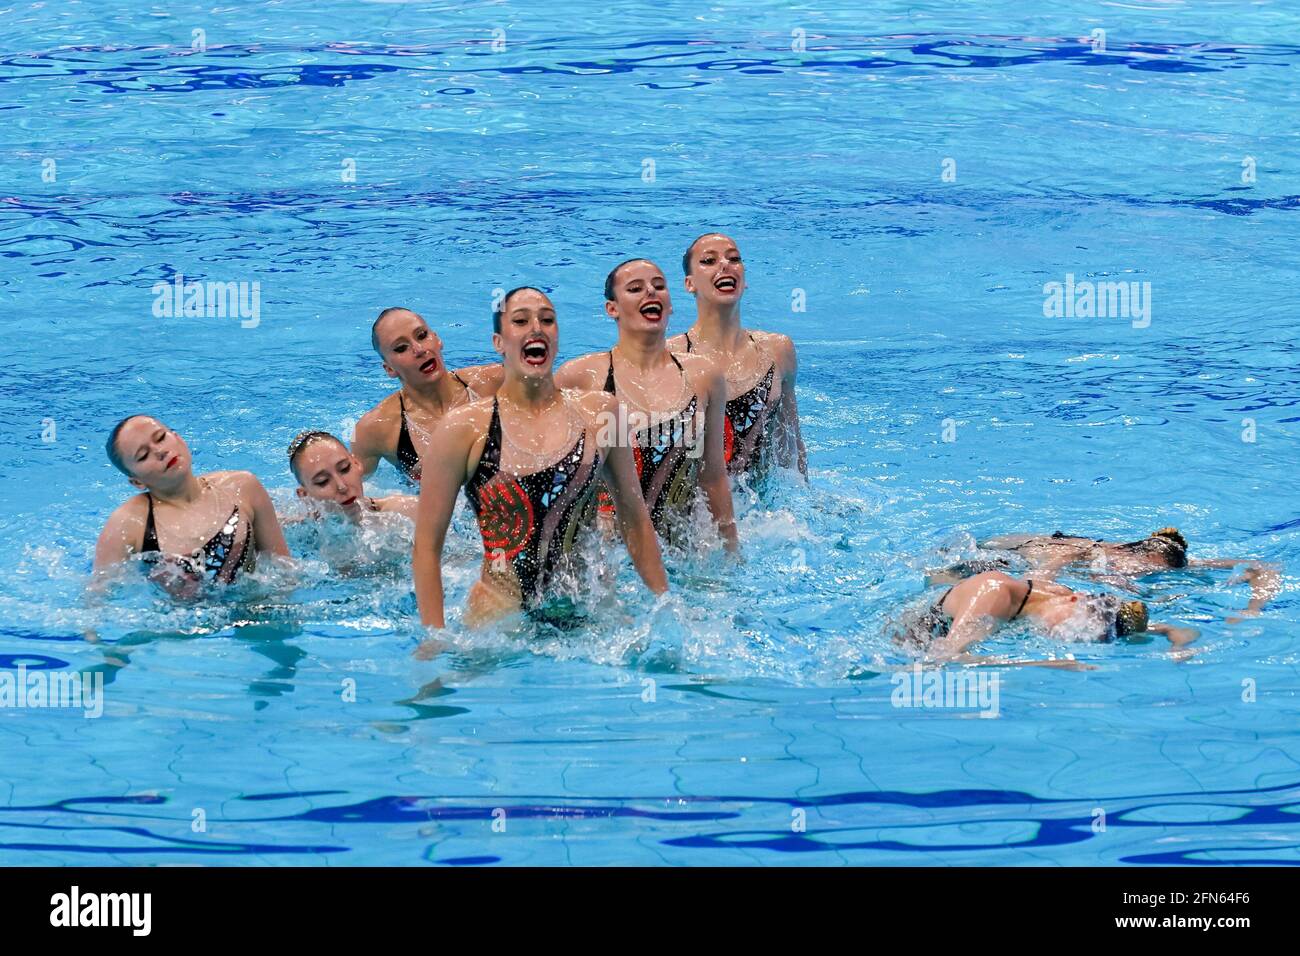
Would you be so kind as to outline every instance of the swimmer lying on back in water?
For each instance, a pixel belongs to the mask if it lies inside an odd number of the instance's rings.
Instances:
[[[1226,569],[1248,564],[1241,578],[1250,583],[1252,596],[1247,608],[1239,613],[1245,616],[1255,616],[1263,604],[1279,593],[1280,580],[1276,567],[1251,559],[1187,559],[1187,540],[1175,527],[1161,529],[1138,541],[1123,543],[1066,535],[1058,531],[1051,535],[1005,535],[980,543],[981,548],[1011,552],[1025,560],[1030,570],[1055,571],[1071,565],[1086,565],[1095,572],[1093,576],[1131,590],[1129,579],[1181,568]],[[965,561],[929,574],[930,584],[951,584],[985,571],[1012,571],[1012,562],[1003,556]]]
[[[419,499],[411,495],[397,494],[379,498],[365,496],[361,463],[338,438],[325,431],[304,431],[294,438],[288,449],[289,466],[298,483],[297,494],[300,498],[330,503],[336,506],[354,523],[359,523],[366,512],[397,512],[414,521]]]
[[[1082,593],[1044,578],[1019,579],[990,570],[971,577],[951,587],[924,612],[902,622],[903,631],[894,640],[923,649],[928,660],[969,662],[977,659],[965,654],[967,648],[993,634],[1001,625],[1019,619],[1051,637],[1109,642],[1119,637],[1146,632],[1163,633],[1176,648],[1191,642],[1198,635],[1195,630],[1150,622],[1145,604],[1139,601],[1124,601],[1111,595]]]

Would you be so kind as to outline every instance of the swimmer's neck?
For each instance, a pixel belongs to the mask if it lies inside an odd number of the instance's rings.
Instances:
[[[641,371],[651,371],[670,361],[664,329],[650,330],[643,332],[631,332],[620,328],[618,341],[613,350],[618,353],[618,357],[629,365]]]
[[[191,471],[178,485],[165,487],[150,487],[146,489],[155,502],[161,502],[181,507],[192,505],[198,501],[203,494],[204,490],[203,485]]]
[[[528,378],[512,375],[507,371],[504,382],[497,394],[510,403],[527,411],[539,412],[551,406],[560,391],[556,388],[553,376],[549,374],[541,378]]]
[[[740,302],[724,304],[708,302],[697,298],[697,320],[688,332],[693,342],[702,344],[705,351],[717,351],[734,352],[740,347],[745,333],[741,326]]]
[[[459,402],[466,387],[459,383],[448,368],[444,365],[444,373],[434,382],[411,383],[403,381],[400,391],[404,394],[408,405],[414,405],[422,410],[438,415]]]

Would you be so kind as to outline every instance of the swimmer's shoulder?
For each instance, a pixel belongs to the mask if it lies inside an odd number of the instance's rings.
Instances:
[[[456,370],[455,375],[459,378],[478,396],[489,396],[495,394],[504,382],[504,368],[501,362],[474,366],[469,366]]]
[[[687,341],[685,333],[680,333],[667,339],[666,345],[669,350],[674,353],[678,353],[687,354]]]
[[[143,492],[132,496],[117,507],[110,515],[106,523],[105,530],[114,527],[125,529],[138,525],[142,534],[149,510],[149,495]]]
[[[601,389],[563,389],[564,397],[580,412],[588,428],[599,428],[603,422],[609,421],[609,416],[619,414],[619,402],[616,396]]]
[[[594,352],[565,362],[555,373],[555,380],[558,388],[578,391],[586,391],[602,389],[609,365],[609,352]]]
[[[768,351],[781,369],[787,372],[797,369],[797,353],[792,339],[787,334],[763,331],[750,331],[756,343]]]
[[[390,444],[395,442],[400,429],[401,406],[398,391],[394,391],[387,396],[359,418],[355,426],[352,438],[352,451],[357,451],[358,447],[367,448],[372,446]]]
[[[490,425],[495,399],[493,395],[479,398],[448,411],[437,424],[436,432],[442,434],[446,440],[454,442],[485,435]]]
[[[202,477],[218,488],[227,489],[241,495],[265,490],[260,481],[252,472],[241,470],[220,470],[205,473]]]
[[[683,352],[673,352],[674,357],[680,362],[683,369],[696,391],[706,391],[724,378],[724,371],[721,363],[696,353]]]

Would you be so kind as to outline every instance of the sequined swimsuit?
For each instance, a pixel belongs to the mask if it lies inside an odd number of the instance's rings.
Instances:
[[[587,440],[585,428],[572,448],[556,463],[531,474],[517,476],[500,470],[502,431],[498,402],[494,397],[492,417],[482,455],[466,487],[466,495],[476,515],[484,545],[486,571],[496,574],[501,560],[508,562],[518,581],[525,607],[539,602],[549,580],[573,544],[574,536],[593,517],[595,488],[600,462],[598,451],[590,462],[583,461]]]
[[[770,440],[767,425],[775,402],[772,397],[776,365],[774,361],[765,374],[755,386],[744,393],[726,402],[724,445],[724,454],[729,474],[734,475],[761,470],[767,456],[767,446]],[[685,336],[687,353],[693,351],[688,332]],[[754,343],[752,332],[748,338]]]
[[[254,564],[255,542],[251,523],[243,541],[236,547],[236,537],[240,523],[240,511],[237,504],[221,529],[201,547],[189,555],[172,555],[163,553],[158,543],[154,511],[154,499],[148,493],[148,511],[141,549],[142,558],[151,564],[167,560],[173,561],[192,577],[201,578],[207,573],[213,583],[230,583],[242,571],[250,570]]]
[[[689,455],[699,438],[697,417],[698,396],[693,394],[685,407],[666,421],[652,423],[636,432],[633,438],[633,452],[642,492],[654,527],[663,534],[668,530],[666,517],[688,508],[696,484],[699,457]],[[604,391],[617,395],[611,351]],[[600,507],[602,512],[613,512],[614,506],[608,492],[602,489],[600,493]],[[685,379],[685,373],[679,360],[670,353],[670,357]]]
[[[413,484],[419,484],[421,475],[419,454],[411,437],[407,422],[403,396],[399,390],[400,428],[395,454],[399,469],[407,480]],[[457,373],[453,372],[453,378],[468,390],[471,400],[478,397]]]

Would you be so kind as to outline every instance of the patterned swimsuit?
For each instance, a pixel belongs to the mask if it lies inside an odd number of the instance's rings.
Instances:
[[[634,433],[633,451],[643,497],[648,507],[653,525],[661,534],[669,535],[668,516],[681,513],[689,508],[697,482],[699,455],[692,457],[691,452],[700,438],[697,420],[698,396],[693,394],[687,404],[681,411],[661,422],[655,421]],[[611,351],[604,391],[617,395]],[[611,512],[615,509],[608,494],[603,488],[600,493],[600,510]],[[670,357],[684,377],[685,373],[679,361],[670,352]]]
[[[159,546],[157,535],[152,494],[148,494],[148,513],[141,548],[142,559],[151,564],[161,563],[165,559],[180,568],[186,576],[201,580],[207,575],[211,583],[231,583],[241,571],[250,570],[254,564],[255,543],[251,523],[242,542],[235,544],[240,522],[240,509],[236,505],[221,529],[201,547],[189,555],[166,555]]]
[[[485,572],[498,577],[506,573],[507,564],[518,582],[524,606],[539,604],[548,583],[571,548],[576,534],[593,517],[596,480],[600,464],[599,452],[589,461],[583,461],[587,440],[585,428],[572,448],[556,463],[531,474],[513,475],[500,469],[502,433],[498,402],[494,397],[492,417],[481,458],[465,489],[477,519],[485,550]]]
[[[399,390],[400,428],[395,455],[400,473],[413,485],[418,485],[421,478],[420,456],[411,437],[403,398]],[[457,382],[466,387],[471,401],[479,396],[453,371],[453,376]]]
[[[768,424],[776,401],[772,395],[776,368],[775,360],[756,385],[744,393],[727,401],[725,417],[724,454],[729,475],[750,473],[756,476],[765,469],[770,438]],[[692,351],[692,343],[687,332],[685,339],[688,353]],[[754,341],[752,333],[749,334],[750,342]]]

